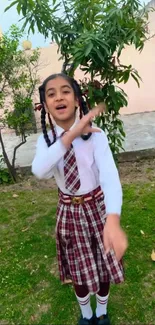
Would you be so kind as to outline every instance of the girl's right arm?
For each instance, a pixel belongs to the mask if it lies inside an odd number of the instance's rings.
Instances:
[[[32,172],[37,178],[42,179],[47,179],[52,177],[53,175],[54,168],[62,157],[64,156],[67,150],[76,136],[74,132],[68,131],[68,132],[58,139],[57,140],[54,144],[49,147],[47,145],[43,136],[42,134],[38,139],[36,147],[36,153],[34,159],[32,163]]]
[[[54,144],[49,147],[47,145],[44,139],[43,135],[42,134],[38,139],[36,149],[36,154],[34,159],[32,163],[32,172],[37,178],[41,179],[45,178],[47,179],[52,177],[53,175],[54,168],[61,158],[63,157],[67,150],[66,146],[62,143],[62,138],[59,138]]]
[[[41,179],[46,178],[50,178],[53,176],[53,172],[54,168],[62,157],[64,156],[67,150],[70,146],[74,139],[82,134],[85,134],[91,132],[99,132],[101,131],[97,128],[91,127],[90,124],[91,120],[96,116],[103,112],[105,107],[104,104],[99,104],[99,105],[83,117],[75,127],[67,132],[52,145],[48,148],[43,136],[43,135],[40,136],[37,143],[37,148],[35,157],[32,163],[32,172],[37,178]]]

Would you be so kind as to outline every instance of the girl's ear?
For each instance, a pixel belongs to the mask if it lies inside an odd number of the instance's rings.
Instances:
[[[79,102],[78,98],[75,98],[75,107],[79,107]]]
[[[44,107],[47,114],[49,113],[49,111],[47,107],[45,101],[44,103]]]

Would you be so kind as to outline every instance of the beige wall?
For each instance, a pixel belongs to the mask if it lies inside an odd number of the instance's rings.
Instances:
[[[142,81],[140,84],[140,88],[138,88],[135,82],[132,77],[126,85],[121,85],[122,87],[128,95],[129,100],[127,109],[126,107],[121,110],[122,114],[127,113],[146,112],[155,110],[155,83],[154,79],[155,75],[155,37],[151,37],[145,44],[143,51],[140,53],[136,51],[133,47],[129,47],[124,50],[121,57],[122,62],[125,62],[125,64],[132,64],[133,67],[138,70],[138,72],[142,79]],[[155,10],[154,12],[150,12],[149,17],[149,25],[150,37],[155,34]],[[152,6],[155,6],[155,1],[152,1]]]
[[[138,72],[142,79],[142,82],[140,82],[140,88],[138,88],[136,82],[131,78],[127,84],[120,85],[128,95],[128,100],[129,100],[127,108],[123,108],[121,112],[124,113],[129,113],[144,112],[151,111],[155,110],[155,83],[154,79],[155,75],[155,38],[146,43],[142,53],[138,53],[132,47],[128,48],[123,52],[121,60],[127,64],[132,64],[133,67],[138,70]]]

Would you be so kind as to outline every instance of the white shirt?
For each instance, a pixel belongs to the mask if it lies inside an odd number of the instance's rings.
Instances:
[[[105,195],[106,214],[114,213],[121,214],[122,198],[122,190],[117,169],[109,146],[106,134],[101,129],[100,133],[94,132],[89,139],[85,141],[80,137],[75,138],[72,144],[74,148],[80,179],[81,185],[79,189],[76,193],[77,196],[88,193],[96,188],[100,185]],[[63,158],[67,150],[63,144],[61,139],[61,135],[64,131],[62,128],[56,125],[57,141],[48,148],[43,136],[44,135],[40,135],[37,142],[36,154],[32,164],[32,173],[39,179],[54,177],[58,186],[63,193],[70,195],[73,195],[65,188],[64,175],[64,160]],[[53,138],[52,132],[50,130],[48,133],[51,142]]]

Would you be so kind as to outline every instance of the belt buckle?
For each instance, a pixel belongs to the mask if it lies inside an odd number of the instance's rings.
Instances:
[[[81,196],[77,197],[72,197],[71,200],[72,204],[78,204],[79,205],[84,203],[84,198]]]

